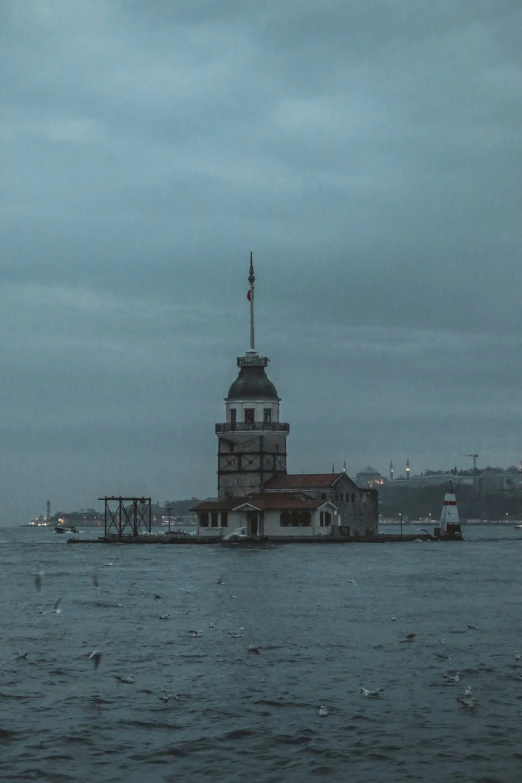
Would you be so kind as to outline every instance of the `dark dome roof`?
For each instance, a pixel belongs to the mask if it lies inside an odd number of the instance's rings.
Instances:
[[[256,366],[241,367],[237,379],[232,383],[227,396],[228,399],[256,398],[264,398],[279,399],[275,386],[267,377],[264,367]]]

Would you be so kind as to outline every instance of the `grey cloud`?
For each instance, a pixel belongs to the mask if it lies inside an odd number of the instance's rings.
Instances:
[[[323,469],[345,457],[352,471],[371,461],[383,470],[391,457],[410,458],[419,468],[455,462],[460,453],[479,448],[497,462],[517,462],[520,313],[521,104],[520,3],[504,0],[428,2],[332,2],[285,0],[275,3],[209,1],[91,3],[36,1],[30,5],[9,1],[0,5],[1,147],[0,361],[3,367],[0,424],[13,459],[4,465],[13,509],[20,501],[26,515],[68,484],[67,504],[100,492],[109,463],[115,466],[111,483],[142,484],[158,495],[212,494],[215,483],[214,422],[222,418],[222,401],[247,341],[246,262],[250,248],[255,251],[259,347],[272,357],[270,369],[291,424],[290,461],[295,469]],[[38,468],[46,452],[53,455],[45,471]],[[28,479],[36,487],[30,497],[24,489]]]

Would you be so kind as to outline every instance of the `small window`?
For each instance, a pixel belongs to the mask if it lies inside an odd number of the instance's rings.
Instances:
[[[286,527],[290,527],[311,526],[311,512],[307,511],[285,511],[280,513],[280,525]]]
[[[329,512],[320,512],[320,526],[324,527],[325,526],[331,526],[331,513]]]
[[[218,512],[211,512],[211,526],[214,527],[218,527]]]
[[[343,502],[344,502],[344,493],[340,493],[340,501]]]
[[[271,421],[272,410],[270,408],[268,409],[264,409],[263,414],[263,419],[264,423],[270,423]]]
[[[230,420],[231,424],[236,424],[237,418],[237,411],[234,407],[233,409],[230,409]]]
[[[203,527],[208,527],[209,523],[209,516],[208,512],[200,512],[200,526]]]
[[[222,510],[221,515],[221,527],[228,527],[228,512]]]
[[[326,493],[322,493],[321,495],[321,499],[324,500],[326,500]]]
[[[244,414],[245,412],[245,423],[254,423],[255,419],[255,409],[245,409]]]

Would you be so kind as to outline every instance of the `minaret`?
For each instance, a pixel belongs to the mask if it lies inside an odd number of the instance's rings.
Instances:
[[[51,517],[51,505],[49,500],[48,499],[46,509],[47,513],[46,518],[47,522],[49,522]]]
[[[389,478],[390,482],[393,482],[394,478],[394,472],[393,463],[394,462],[390,461],[389,470]]]
[[[410,478],[410,465],[409,458],[407,458],[406,465],[406,479],[409,480]]]
[[[260,356],[255,349],[254,310],[254,286],[255,280],[252,253],[250,253],[249,286],[247,297],[250,304],[250,348],[244,355],[237,358],[238,376],[231,386],[225,401],[225,422],[216,424],[215,430],[218,437],[218,498],[222,500],[232,497],[239,497],[261,491],[265,483],[276,473],[286,473],[286,439],[289,433],[289,425],[279,421],[280,398],[274,385],[267,376],[265,369],[269,361],[267,357]]]

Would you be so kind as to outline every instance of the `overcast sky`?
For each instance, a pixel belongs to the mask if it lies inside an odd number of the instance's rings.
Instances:
[[[472,467],[463,454],[477,450],[480,464],[518,464],[522,456],[522,219],[522,4],[517,0],[113,0],[0,0],[0,483],[2,520],[17,522],[44,511],[49,498],[53,511],[92,506],[102,494],[147,494],[159,501],[216,494],[216,423],[224,419],[223,398],[237,373],[235,360],[248,346],[247,259],[252,248],[256,267],[257,348],[270,357],[269,374],[282,399],[282,418],[290,423],[288,471],[325,472],[345,461],[350,474],[369,464],[386,473],[391,458],[398,476],[409,456],[413,473],[436,467]]]

